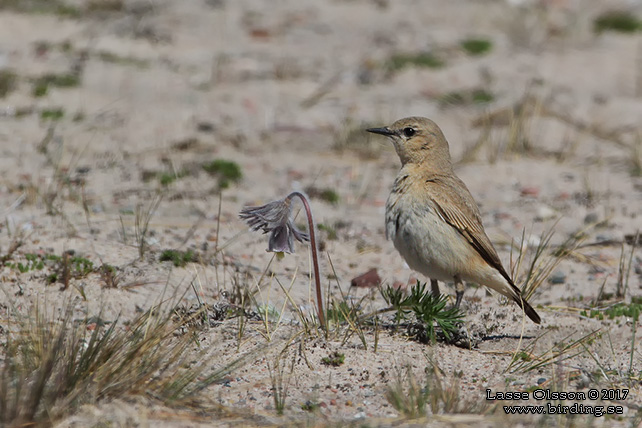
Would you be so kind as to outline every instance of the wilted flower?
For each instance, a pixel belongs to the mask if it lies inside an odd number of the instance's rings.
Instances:
[[[268,251],[273,252],[277,252],[294,253],[294,238],[300,242],[309,241],[308,233],[300,232],[291,220],[291,215],[292,201],[290,197],[280,200],[271,202],[265,205],[257,207],[247,207],[241,210],[239,217],[247,222],[252,230],[257,230],[262,229],[264,233],[270,233],[268,244]]]
[[[319,269],[318,254],[316,243],[314,221],[308,199],[302,192],[294,191],[282,200],[274,201],[262,206],[242,208],[238,216],[247,222],[253,231],[262,229],[264,233],[270,233],[268,244],[268,251],[277,253],[281,256],[285,253],[294,253],[294,239],[301,242],[310,240],[315,283],[318,315],[320,323],[325,330],[327,328],[324,313]],[[307,216],[310,235],[297,229],[291,219],[292,201],[293,197],[298,197],[303,204]]]

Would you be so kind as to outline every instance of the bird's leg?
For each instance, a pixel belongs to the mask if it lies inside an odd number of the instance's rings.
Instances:
[[[438,283],[438,281],[434,279],[431,279],[431,283],[432,295],[433,297],[438,298],[440,295],[440,291]]]
[[[456,295],[455,308],[459,308],[463,297],[464,291],[464,284],[462,280],[458,274],[454,278],[455,283]]]

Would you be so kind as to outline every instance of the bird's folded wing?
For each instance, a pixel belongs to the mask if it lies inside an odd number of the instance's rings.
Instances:
[[[445,179],[433,179],[426,181],[427,190],[440,216],[460,233],[482,257],[488,263],[497,269],[504,278],[513,286],[513,281],[504,269],[497,253],[483,228],[481,217],[477,206],[465,185],[458,179],[452,183]]]

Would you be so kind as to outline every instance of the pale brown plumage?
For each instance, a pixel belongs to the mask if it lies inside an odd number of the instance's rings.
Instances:
[[[398,121],[389,127],[368,129],[369,132],[385,135],[391,138],[402,163],[402,167],[396,179],[386,206],[386,233],[410,267],[431,278],[434,293],[439,293],[437,280],[454,280],[457,288],[457,307],[463,294],[463,280],[472,281],[485,285],[514,300],[536,324],[541,322],[540,317],[532,307],[522,298],[521,293],[503,267],[495,249],[484,230],[478,207],[464,183],[454,174],[447,141],[438,126],[428,118],[410,117]]]

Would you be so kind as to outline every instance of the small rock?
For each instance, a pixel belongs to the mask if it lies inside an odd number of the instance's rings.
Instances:
[[[365,287],[369,288],[378,286],[381,282],[381,279],[377,272],[377,268],[372,268],[363,274],[356,277],[351,280],[351,286],[356,287]]]
[[[556,215],[556,211],[553,209],[546,205],[539,205],[537,208],[535,219],[537,221],[543,221],[554,218]]]
[[[533,197],[535,198],[539,196],[540,190],[538,187],[532,186],[523,186],[520,191],[520,195],[523,196]]]
[[[561,284],[565,283],[566,279],[566,275],[563,271],[559,270],[556,270],[549,278],[549,282],[552,284]]]
[[[585,224],[593,224],[598,223],[599,219],[599,217],[597,213],[591,212],[593,213],[589,213],[585,216],[584,221]]]

